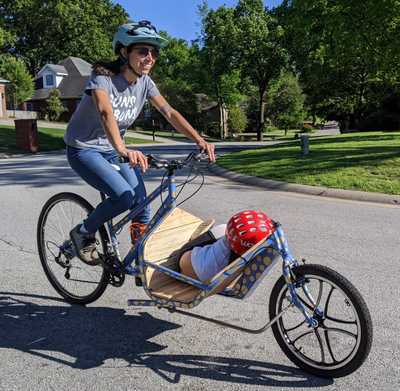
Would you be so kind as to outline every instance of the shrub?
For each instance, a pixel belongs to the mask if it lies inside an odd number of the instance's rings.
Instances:
[[[297,77],[290,73],[282,73],[279,78],[272,81],[269,86],[269,93],[267,105],[267,114],[275,125],[284,129],[286,134],[288,129],[296,127],[301,124],[305,116],[304,105],[304,97]]]
[[[247,125],[247,119],[246,115],[242,109],[237,105],[233,105],[229,107],[228,124],[229,130],[233,133],[241,133],[246,129]]]
[[[210,122],[206,124],[205,125],[205,133],[210,136],[213,137],[219,138],[220,136],[220,126],[218,122]]]
[[[45,111],[47,116],[50,121],[54,121],[58,120],[61,114],[67,110],[63,107],[63,106],[60,99],[60,91],[57,89],[52,89],[49,94],[49,98],[46,100],[47,106]]]
[[[366,119],[361,122],[359,126],[360,130],[364,130],[368,131],[371,130],[400,130],[400,116],[397,114],[383,111],[379,111],[369,115]]]

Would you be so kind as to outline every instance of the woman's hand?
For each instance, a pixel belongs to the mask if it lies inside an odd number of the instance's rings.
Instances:
[[[215,151],[215,147],[213,144],[209,143],[208,143],[203,139],[202,139],[198,141],[197,144],[201,151],[207,153],[207,154],[209,158],[210,162],[214,163],[216,160]]]
[[[133,167],[137,167],[135,166],[139,165],[143,173],[144,172],[148,169],[148,163],[147,158],[141,151],[135,150],[126,150],[120,155],[127,157],[129,160],[129,164]]]

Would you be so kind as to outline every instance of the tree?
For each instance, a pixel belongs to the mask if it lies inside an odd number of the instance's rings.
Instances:
[[[128,20],[128,15],[120,5],[113,4],[111,0],[54,0],[50,1],[34,0],[3,0],[0,10],[1,27],[15,36],[16,40],[4,49],[25,61],[31,74],[36,74],[45,63],[57,63],[69,56],[78,56],[89,62],[93,62],[99,59],[113,56],[111,45],[111,40],[118,26]]]
[[[2,23],[0,21],[0,53],[6,51],[6,47],[12,45],[15,40],[15,38],[11,32],[9,31],[8,31],[2,27]]]
[[[54,121],[58,120],[61,114],[67,110],[63,107],[63,106],[60,99],[60,91],[57,89],[52,89],[49,93],[49,97],[46,101],[47,105],[45,112],[48,117],[49,121]]]
[[[32,78],[28,72],[26,67],[22,60],[16,58],[10,55],[6,54],[2,54],[0,57],[0,76],[12,82],[7,87],[8,92],[12,95],[13,99],[13,103],[14,109],[21,103],[29,99],[33,96],[34,90],[34,84]]]
[[[240,72],[235,65],[237,63],[236,58],[238,54],[235,39],[237,27],[234,18],[234,10],[223,6],[214,11],[208,9],[205,2],[200,9],[203,29],[202,36],[203,47],[201,53],[203,85],[206,93],[215,99],[218,103],[220,114],[220,126],[221,138],[225,138],[228,132],[227,115],[227,106],[236,104],[244,98],[240,92],[241,76]]]
[[[400,52],[398,44],[400,21],[400,3],[396,0],[352,2],[341,0],[333,2],[322,0],[286,0],[275,12],[286,31],[286,43],[298,70],[307,96],[307,103],[314,114],[320,114],[340,120],[343,126],[357,127],[361,120],[372,110],[380,105],[377,92],[389,84],[398,83],[400,76],[400,70],[397,64],[400,59]]]
[[[288,61],[288,55],[283,45],[284,30],[278,23],[277,19],[265,10],[263,4],[262,0],[239,0],[238,4],[235,10],[235,20],[236,30],[235,39],[237,50],[236,60],[241,70],[243,78],[248,77],[258,89],[258,112],[257,139],[262,141],[262,133],[264,122],[264,104],[268,85],[271,80],[277,77],[286,66]]]
[[[297,77],[290,73],[284,72],[281,76],[270,83],[268,100],[267,113],[275,125],[285,130],[285,136],[289,128],[299,126],[304,119],[305,114],[304,109],[304,96],[302,93]]]
[[[185,40],[173,38],[162,32],[163,36],[169,41],[167,46],[161,51],[155,67],[152,73],[152,77],[163,94],[172,106],[176,108],[191,122],[196,123],[198,116],[198,110],[195,93],[198,87],[198,49],[193,46],[191,48]],[[157,113],[153,114],[157,117]]]
[[[228,122],[229,130],[232,132],[241,133],[246,129],[247,123],[247,117],[245,113],[242,108],[238,105],[230,105],[229,108]]]

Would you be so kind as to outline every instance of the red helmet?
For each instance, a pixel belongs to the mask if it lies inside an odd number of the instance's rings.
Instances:
[[[273,222],[262,211],[249,210],[245,210],[234,215],[228,222],[226,230],[226,234],[230,247],[236,254],[241,255],[254,245],[269,236],[274,230]]]

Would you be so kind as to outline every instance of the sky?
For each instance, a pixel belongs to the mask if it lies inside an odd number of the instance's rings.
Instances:
[[[127,12],[132,20],[150,20],[158,30],[163,30],[173,37],[185,39],[189,42],[197,38],[201,28],[200,23],[200,19],[197,12],[198,5],[202,4],[202,0],[114,0],[114,3],[120,4]],[[237,0],[208,0],[208,4],[211,9],[215,9],[220,6],[225,5],[229,7],[233,7],[237,5]],[[283,0],[264,0],[264,5],[270,8],[280,4]]]

